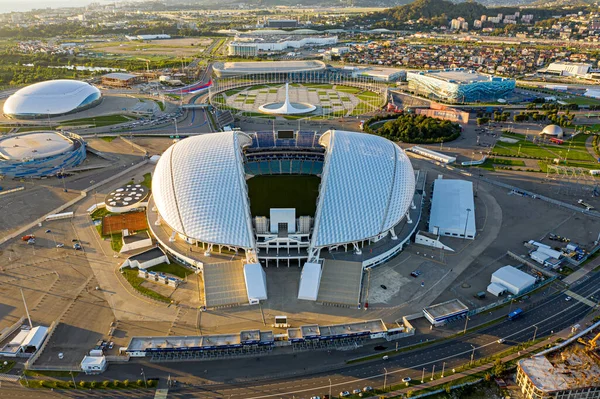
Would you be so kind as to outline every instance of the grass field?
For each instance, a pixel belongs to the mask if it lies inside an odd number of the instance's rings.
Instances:
[[[122,271],[123,275],[131,285],[135,289],[142,294],[154,299],[164,302],[168,303],[172,300],[157,292],[143,286],[141,285],[146,281],[144,278],[138,277],[138,269],[124,268]]]
[[[146,270],[150,271],[157,272],[173,275],[182,279],[189,275],[194,273],[193,271],[185,267],[178,264],[172,263],[170,264],[164,263],[151,267]]]
[[[316,208],[320,178],[316,176],[294,175],[263,175],[251,178],[247,182],[251,207],[251,213],[255,216],[269,216],[269,212],[270,208],[296,208],[296,216],[314,216]]]
[[[136,118],[127,117],[122,115],[107,115],[105,116],[100,116],[92,118],[85,118],[66,121],[60,123],[61,126],[66,126],[89,125],[94,125],[98,127],[106,126],[115,124],[128,122]]]
[[[581,161],[595,161],[594,157],[587,150],[585,144],[588,136],[581,134],[570,140],[565,141],[563,145],[549,145],[533,143],[530,141],[526,141],[522,135],[506,133],[502,135],[519,141],[515,143],[497,142],[493,150],[496,155],[519,156],[543,159],[547,158],[552,159],[561,157],[562,158],[567,157],[568,160]]]

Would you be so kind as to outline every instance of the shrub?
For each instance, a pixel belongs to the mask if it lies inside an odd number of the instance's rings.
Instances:
[[[123,381],[123,385],[124,387],[128,387],[130,383],[131,382],[127,379]]]
[[[108,388],[110,384],[110,381],[108,380],[106,380],[102,382],[102,386],[105,388]]]
[[[90,388],[96,388],[97,386],[97,382],[95,381],[91,381],[90,384]]]
[[[86,388],[88,384],[87,383],[86,381],[80,381],[79,384],[80,387],[85,388]]]
[[[138,379],[137,381],[137,385],[141,387],[144,386],[144,381],[142,379]]]
[[[114,380],[113,382],[113,386],[114,388],[118,388],[121,384],[122,383],[118,380]]]
[[[148,387],[154,387],[156,384],[156,380],[149,380],[148,383]]]

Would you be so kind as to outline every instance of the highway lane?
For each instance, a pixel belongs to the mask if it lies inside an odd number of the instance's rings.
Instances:
[[[540,303],[530,305],[522,317],[513,321],[505,321],[452,340],[439,342],[426,347],[392,357],[387,361],[377,360],[307,375],[284,376],[272,375],[273,379],[261,381],[234,382],[235,376],[249,368],[260,369],[273,362],[283,371],[294,368],[296,355],[262,357],[259,364],[256,358],[231,359],[212,362],[155,363],[155,372],[162,370],[165,375],[178,370],[184,375],[194,368],[196,375],[204,373],[209,380],[216,371],[224,367],[231,371],[231,382],[220,384],[208,384],[182,387],[169,392],[169,398],[229,398],[234,399],[307,398],[313,395],[323,396],[328,393],[330,379],[333,396],[342,391],[367,386],[382,387],[386,367],[387,369],[387,384],[398,384],[403,377],[409,377],[418,382],[425,367],[425,377],[430,379],[433,366],[438,373],[445,363],[445,375],[452,373],[452,367],[468,362],[473,352],[475,360],[495,353],[517,343],[532,340],[537,325],[536,338],[542,338],[575,324],[591,311],[591,307],[574,299],[566,301],[566,295],[561,293],[549,297]],[[600,272],[571,287],[572,291],[586,298],[600,297]],[[110,366],[115,371],[137,368],[138,372],[140,364],[131,363],[121,366]],[[92,392],[70,391],[64,396],[77,397],[88,397]],[[130,397],[149,397],[148,392],[131,392]],[[503,344],[496,343],[499,337],[506,339]],[[327,352],[320,352],[323,358],[328,357]]]
[[[333,394],[365,386],[383,386],[384,367],[388,369],[387,384],[398,384],[402,378],[409,376],[414,380],[420,381],[423,368],[429,373],[429,379],[434,365],[436,370],[441,371],[444,361],[447,373],[451,372],[451,368],[469,361],[475,346],[474,359],[476,360],[507,348],[514,344],[531,340],[536,332],[536,338],[541,338],[573,325],[592,310],[589,306],[580,302],[566,301],[563,293],[550,298],[545,302],[530,309],[519,319],[504,322],[450,341],[441,342],[422,349],[402,354],[387,361],[379,360],[349,367],[341,370],[310,376],[292,378],[288,381],[276,381],[260,384],[213,385],[209,388],[196,387],[203,393],[203,397],[217,398],[222,397],[244,398],[298,397],[327,394],[331,378]],[[596,275],[575,287],[571,290],[585,297],[600,294],[600,275]],[[506,340],[503,344],[496,343],[500,336]]]

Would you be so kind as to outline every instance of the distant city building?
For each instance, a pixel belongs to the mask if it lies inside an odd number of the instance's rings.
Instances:
[[[171,37],[170,35],[166,34],[146,34],[144,35],[129,36],[125,36],[128,40],[132,41],[137,40],[149,40],[170,39]]]
[[[267,21],[265,25],[267,26],[265,27],[274,28],[295,28],[299,25],[297,20],[293,19],[280,19],[276,20],[272,19]]]
[[[585,76],[593,65],[585,63],[561,62],[553,62],[545,69],[539,71],[542,72],[564,76]]]
[[[409,90],[426,97],[437,99],[447,102],[461,102],[494,101],[511,93],[514,89],[516,83],[514,79],[485,75],[463,69],[448,69],[446,70],[424,71],[411,71],[407,72],[407,78]]]
[[[103,75],[101,79],[102,84],[105,85],[115,87],[129,87],[146,81],[146,78],[143,76],[133,74],[123,73],[108,73],[110,74]]]
[[[338,40],[337,36],[298,35],[268,35],[244,34],[236,36],[235,40],[228,45],[228,54],[232,56],[250,57],[258,55],[260,52],[279,51],[284,51],[289,48],[298,49],[309,45],[320,46],[335,45]]]

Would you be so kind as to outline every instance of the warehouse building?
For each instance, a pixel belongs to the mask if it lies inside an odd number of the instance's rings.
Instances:
[[[446,236],[469,239],[474,239],[476,234],[475,213],[475,209],[473,195],[473,186],[471,182],[463,180],[449,179],[436,179],[434,183],[433,196],[428,231],[435,235]]]
[[[536,278],[512,266],[509,265],[502,267],[492,274],[490,287],[488,285],[488,291],[494,295],[498,296],[507,291],[514,295],[519,295],[527,291],[532,286],[536,283]]]

